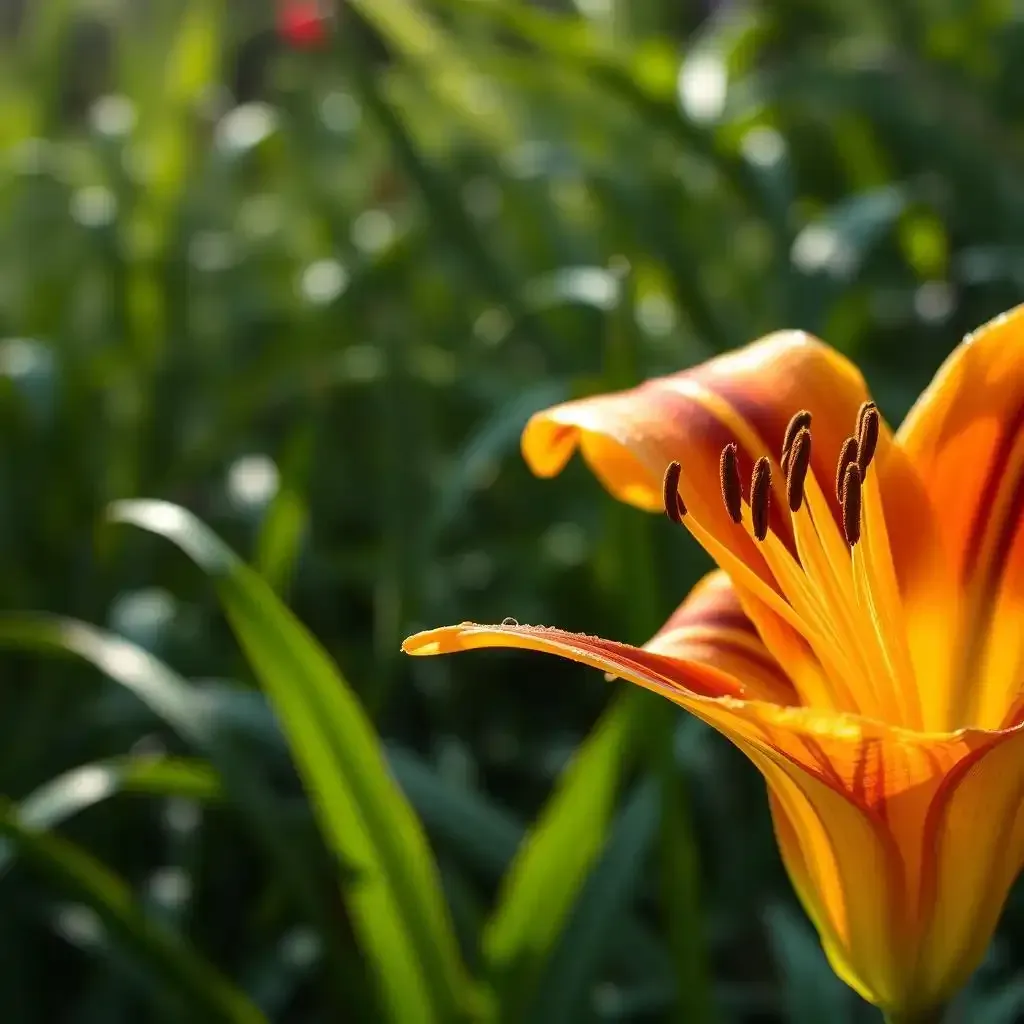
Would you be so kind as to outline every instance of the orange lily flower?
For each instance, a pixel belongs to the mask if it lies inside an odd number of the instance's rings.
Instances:
[[[1024,305],[979,329],[955,350],[894,435],[881,419],[855,366],[823,343],[801,332],[781,332],[697,367],[618,393],[569,402],[534,415],[523,432],[522,451],[536,475],[557,475],[577,448],[613,495],[642,509],[660,509],[687,528],[721,567],[699,584],[654,638],[641,648],[546,627],[463,624],[417,633],[402,646],[410,654],[431,655],[484,647],[529,648],[584,663],[661,694],[721,731],[749,757],[766,778],[775,831],[788,872],[837,975],[894,1019],[919,1019],[944,1004],[980,962],[1024,853],[1024,619]]]

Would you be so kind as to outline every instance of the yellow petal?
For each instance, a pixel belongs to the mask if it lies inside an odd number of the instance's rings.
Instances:
[[[933,603],[942,602],[932,615],[945,628],[933,630],[937,661],[947,663],[951,668],[949,720],[992,728],[1004,724],[1024,679],[1024,640],[1019,625],[1024,608],[1024,307],[1018,307],[975,332],[954,351],[908,416],[897,436],[903,449],[913,461],[928,492],[949,570],[940,595],[934,582],[930,588]]]

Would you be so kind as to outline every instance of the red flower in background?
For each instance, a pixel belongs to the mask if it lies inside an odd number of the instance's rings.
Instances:
[[[279,0],[278,7],[277,27],[279,35],[288,44],[299,49],[307,49],[322,46],[327,42],[331,20],[324,0]]]

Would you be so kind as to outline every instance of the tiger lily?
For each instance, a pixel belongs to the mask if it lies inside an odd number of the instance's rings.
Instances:
[[[529,648],[581,662],[661,694],[723,733],[749,757],[766,780],[775,832],[786,868],[836,974],[894,1021],[930,1020],[978,966],[1024,856],[1024,618],[1024,305],[985,325],[956,348],[895,434],[883,420],[856,368],[841,354],[801,331],[780,332],[696,367],[624,391],[569,402],[535,414],[522,433],[522,453],[537,476],[557,475],[577,448],[613,496],[646,510],[663,509],[694,536],[720,567],[700,583],[643,648],[542,626],[461,624],[417,633],[402,645],[409,654],[432,655],[485,647]]]

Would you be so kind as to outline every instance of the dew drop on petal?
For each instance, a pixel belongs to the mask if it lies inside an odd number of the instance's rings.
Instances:
[[[518,626],[519,624],[517,620],[513,617],[505,617],[502,621],[501,626]]]

